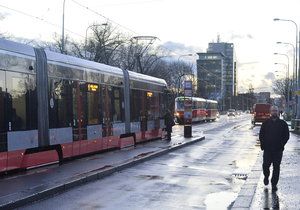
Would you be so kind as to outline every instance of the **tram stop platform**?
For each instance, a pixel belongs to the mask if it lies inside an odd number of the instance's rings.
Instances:
[[[278,190],[273,192],[270,182],[268,186],[264,186],[263,181],[264,176],[262,172],[262,159],[263,152],[260,153],[254,166],[251,172],[241,190],[231,209],[233,210],[252,209],[250,210],[263,209],[300,209],[300,176],[299,172],[300,164],[299,160],[300,158],[300,135],[291,132],[289,140],[285,147],[281,164],[280,176],[279,181],[277,186]],[[270,169],[271,174],[269,178],[271,179],[272,173],[272,165]]]
[[[183,135],[177,135],[173,136],[171,141],[161,139],[145,142],[134,147],[130,147],[119,150],[101,153],[72,160],[60,165],[56,164],[50,166],[46,166],[11,175],[7,175],[0,177],[0,209],[10,209],[17,208],[32,202],[45,198],[54,194],[59,193],[88,182],[103,178],[109,175],[145,161],[197,142],[205,139],[203,133],[195,133],[192,138],[184,138]]]

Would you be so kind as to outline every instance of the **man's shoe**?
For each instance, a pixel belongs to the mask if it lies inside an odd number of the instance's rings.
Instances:
[[[276,185],[272,185],[272,192],[276,192],[278,189]]]
[[[269,184],[269,180],[266,176],[263,181],[264,181],[264,185],[268,185]]]

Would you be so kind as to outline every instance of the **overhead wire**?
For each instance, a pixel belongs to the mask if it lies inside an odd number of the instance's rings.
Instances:
[[[29,14],[25,12],[15,9],[2,5],[0,5],[0,7],[4,8],[11,11],[15,12],[28,17],[41,21],[49,25],[51,25],[55,27],[60,28],[61,26],[61,25],[53,23],[47,20],[46,20],[43,18]],[[83,38],[86,38],[80,34],[77,33],[72,31],[69,29],[65,28],[65,30],[75,35],[79,36]]]
[[[102,14],[79,2],[75,0],[70,0],[79,6],[101,17],[105,19],[106,19],[106,21],[113,23],[122,28],[126,29],[126,30],[131,32],[136,35],[138,34],[137,32],[109,18]],[[53,23],[43,18],[29,14],[20,10],[8,7],[9,6],[0,5],[0,7],[1,7],[14,12],[31,18],[40,21],[57,28],[61,28],[62,25]],[[177,51],[172,50],[165,46],[161,45],[159,46],[162,48],[163,48],[168,51],[168,53],[179,56],[181,55],[176,52]],[[82,35],[71,30],[67,28],[65,28],[66,31],[82,38],[84,38],[86,37]]]
[[[79,6],[99,16],[105,19],[107,20],[105,21],[111,22],[131,32],[136,35],[140,34],[139,33],[133,30],[128,27],[121,24],[115,21],[96,11],[85,5],[81,3],[76,0],[70,0]],[[178,53],[162,45],[159,46],[165,49],[171,53],[175,54],[179,56],[181,56]]]

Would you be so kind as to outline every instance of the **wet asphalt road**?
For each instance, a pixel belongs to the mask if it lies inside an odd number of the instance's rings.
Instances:
[[[262,182],[264,177],[262,173],[253,200],[250,210],[262,209],[276,209],[299,210],[300,208],[299,203],[300,205],[299,197],[300,199],[300,176],[299,172],[300,164],[299,160],[300,150],[300,137],[290,132],[290,138],[288,142],[285,147],[281,164],[280,177],[278,185],[278,191],[274,192],[271,189],[270,183],[266,188]]]
[[[259,152],[259,148],[257,142],[259,127],[252,128],[250,124],[250,115],[243,115],[236,117],[230,117],[222,116],[219,121],[210,123],[204,123],[193,125],[193,132],[198,132],[203,131],[206,139],[203,141],[143,163],[101,180],[84,185],[73,189],[67,192],[22,208],[23,209],[141,209],[227,209],[235,199],[246,177],[254,163]],[[184,131],[182,126],[176,125],[174,128],[174,136]]]

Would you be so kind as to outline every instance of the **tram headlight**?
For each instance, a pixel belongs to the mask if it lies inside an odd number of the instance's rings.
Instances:
[[[177,113],[176,111],[175,116],[179,117],[179,115],[180,115],[178,111]]]

